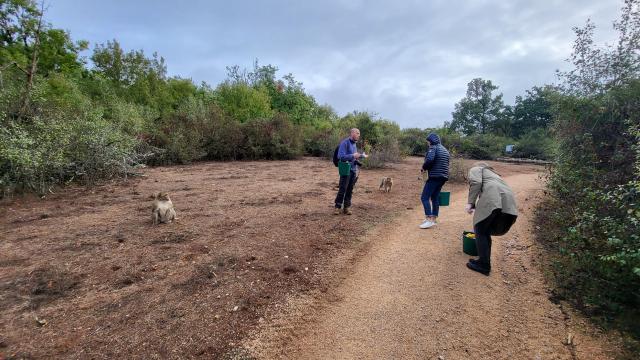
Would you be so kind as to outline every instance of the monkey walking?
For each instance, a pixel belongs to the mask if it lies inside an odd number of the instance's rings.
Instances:
[[[393,179],[390,177],[382,177],[379,189],[387,193],[390,192],[393,184]]]
[[[152,216],[153,224],[156,225],[160,223],[169,223],[176,219],[176,212],[174,208],[173,204],[167,192],[160,192],[152,195],[153,200],[154,199],[152,207]]]

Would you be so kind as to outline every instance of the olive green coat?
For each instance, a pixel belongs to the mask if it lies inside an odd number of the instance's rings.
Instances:
[[[503,213],[518,216],[516,201],[512,190],[502,179],[499,175],[495,173],[491,167],[476,166],[469,170],[469,182],[470,186],[468,199],[468,203],[475,205],[475,212],[473,220],[474,225],[485,219],[496,209],[501,209]]]

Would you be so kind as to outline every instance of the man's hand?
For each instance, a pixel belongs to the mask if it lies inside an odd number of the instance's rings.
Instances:
[[[475,210],[472,204],[466,204],[465,209],[465,210],[468,214],[472,214],[474,211]]]
[[[353,154],[353,155],[355,159],[359,159],[361,156],[361,154],[357,152]]]

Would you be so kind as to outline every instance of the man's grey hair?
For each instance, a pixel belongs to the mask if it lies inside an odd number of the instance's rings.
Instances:
[[[350,130],[350,134],[352,134],[356,132],[360,132],[358,128],[353,128]]]

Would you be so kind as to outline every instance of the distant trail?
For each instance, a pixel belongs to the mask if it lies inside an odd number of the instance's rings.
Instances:
[[[488,277],[472,272],[464,266],[469,257],[461,252],[461,230],[471,228],[472,217],[462,210],[466,201],[466,191],[460,187],[453,193],[450,207],[441,209],[441,223],[434,229],[422,230],[417,227],[423,218],[421,207],[408,211],[406,215],[379,232],[374,231],[367,236],[376,236],[371,249],[339,286],[307,309],[297,310],[300,314],[291,316],[291,325],[267,328],[259,339],[251,345],[253,353],[260,358],[321,359],[456,359],[609,359],[598,340],[579,332],[573,345],[565,345],[568,333],[576,334],[558,306],[549,301],[539,269],[533,262],[530,218],[536,196],[542,186],[535,173],[510,176],[505,180],[515,189],[521,214],[515,226],[506,236],[494,238],[492,258],[493,273]]]

